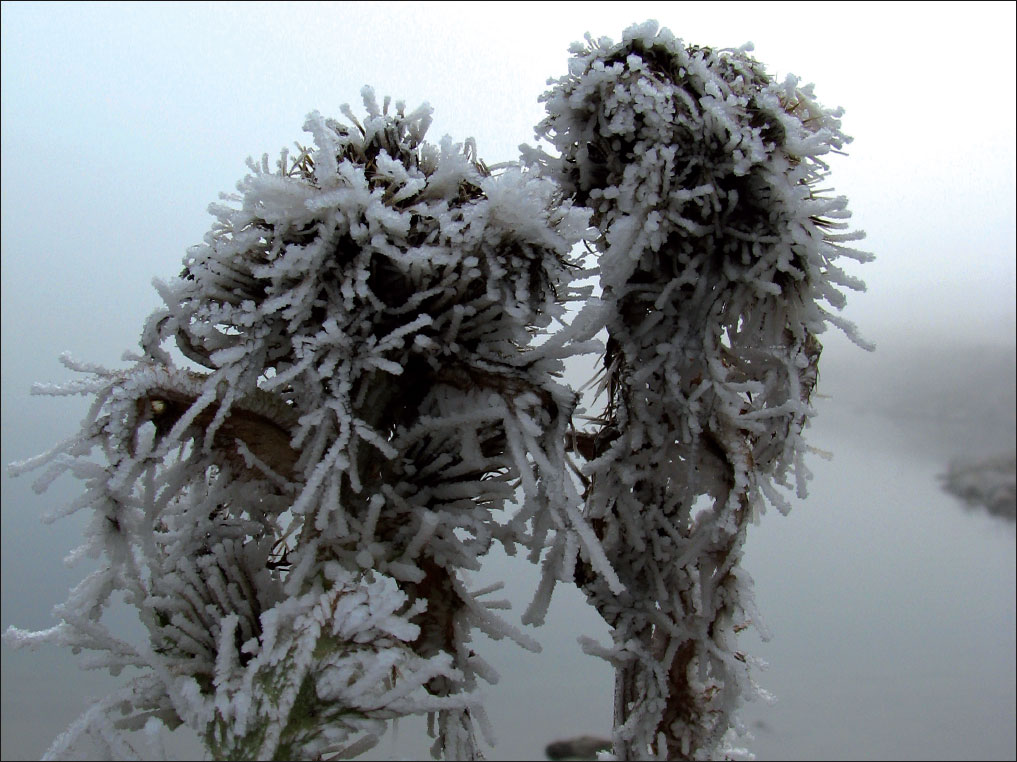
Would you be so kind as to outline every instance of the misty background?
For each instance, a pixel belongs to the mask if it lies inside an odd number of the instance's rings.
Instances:
[[[878,349],[867,354],[833,329],[824,334],[809,497],[784,517],[771,510],[749,534],[744,565],[756,580],[757,603],[774,638],[745,633],[743,648],[771,664],[755,677],[778,701],[747,705],[748,747],[762,759],[1013,759],[1017,753],[1015,695],[1015,524],[950,496],[939,478],[951,462],[1006,454],[1015,450],[1015,4],[665,3],[617,4],[444,3],[118,4],[3,2],[2,6],[2,208],[0,326],[3,464],[33,456],[75,432],[88,400],[30,396],[31,383],[69,381],[59,353],[113,367],[136,345],[144,318],[160,304],[150,279],[174,277],[187,247],[200,241],[212,222],[205,208],[246,174],[244,159],[310,139],[300,130],[310,110],[336,117],[343,102],[361,114],[360,87],[435,108],[429,139],[476,137],[480,155],[488,164],[515,159],[541,116],[546,79],[566,74],[567,46],[586,32],[619,40],[624,27],[653,17],[688,43],[733,48],[751,40],[769,72],[814,82],[820,103],[844,106],[850,156],[833,156],[830,185],[847,197],[875,263],[847,268],[868,283],[868,293],[851,295],[844,313]],[[489,759],[540,758],[547,742],[570,735],[610,732],[612,675],[607,664],[580,654],[578,635],[608,638],[607,629],[573,588],[557,591],[546,625],[533,633],[545,647],[539,656],[478,636],[478,649],[503,675],[486,693],[498,741]],[[45,628],[55,624],[50,612],[89,567],[65,568],[61,559],[78,543],[84,515],[45,525],[40,516],[74,499],[78,485],[61,479],[41,496],[31,490],[32,474],[15,479],[2,474],[0,627]],[[36,758],[114,679],[78,670],[72,655],[50,648],[33,653],[2,647],[0,758]],[[516,619],[534,589],[537,572],[523,560],[495,554],[483,569],[483,579],[505,579]],[[406,720],[368,756],[420,758],[427,750],[421,722]],[[196,753],[192,738],[176,742],[182,756]],[[588,367],[579,364],[569,382],[585,383]]]

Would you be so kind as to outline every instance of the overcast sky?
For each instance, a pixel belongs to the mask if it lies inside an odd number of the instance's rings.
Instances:
[[[149,281],[176,275],[186,248],[199,242],[212,221],[205,208],[246,173],[244,161],[308,139],[301,129],[308,111],[337,117],[344,102],[362,114],[359,91],[365,83],[412,106],[427,100],[435,110],[429,139],[476,137],[481,157],[490,163],[515,159],[519,143],[532,143],[547,79],[566,73],[567,46],[587,32],[619,39],[625,26],[653,17],[688,43],[730,48],[754,41],[754,55],[779,77],[789,72],[814,83],[821,103],[845,107],[844,129],[855,138],[846,157],[834,157],[830,186],[850,197],[854,224],[869,234],[861,246],[878,254],[876,262],[848,269],[868,282],[869,293],[852,296],[846,313],[876,345],[947,343],[1015,344],[1015,4],[848,3],[276,3],[2,3],[2,462],[33,456],[73,431],[85,403],[27,396],[31,382],[68,379],[56,357],[68,349],[78,358],[115,365],[124,350],[135,349],[143,320],[159,303]],[[57,573],[26,590],[23,559],[57,560],[72,542],[53,528],[35,529],[42,502],[3,474],[3,625],[42,626],[67,584]],[[872,362],[893,362],[893,353],[877,353]]]

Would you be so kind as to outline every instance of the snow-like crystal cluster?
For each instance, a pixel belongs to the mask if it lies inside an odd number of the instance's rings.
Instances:
[[[769,502],[787,511],[780,488],[795,486],[803,496],[807,477],[801,432],[808,419],[821,347],[816,337],[830,321],[854,337],[854,329],[829,310],[845,303],[840,288],[863,288],[835,264],[842,255],[864,262],[870,256],[843,246],[861,234],[846,231],[846,199],[826,195],[817,187],[827,172],[822,156],[845,145],[837,111],[826,110],[792,77],[775,83],[745,51],[690,48],[653,22],[628,29],[619,44],[603,39],[573,46],[569,70],[543,97],[548,114],[536,131],[557,153],[524,147],[525,159],[558,182],[576,203],[592,208],[603,298],[576,321],[587,334],[603,325],[609,333],[603,369],[608,405],[596,431],[584,436],[587,516],[625,590],[582,567],[576,577],[615,633],[612,648],[590,647],[617,665],[615,751],[618,759],[712,757],[721,753],[742,697],[754,695],[747,656],[735,649],[735,633],[754,619],[750,579],[738,566],[746,530]]]
[[[538,556],[549,532],[580,516],[580,498],[564,475],[564,440],[575,396],[554,380],[562,368],[553,348],[532,348],[531,340],[561,314],[574,269],[570,249],[587,232],[589,213],[562,199],[552,181],[514,167],[494,176],[476,157],[473,144],[425,143],[430,108],[390,110],[365,89],[366,120],[346,108],[347,124],[312,114],[306,124],[315,148],[283,153],[273,170],[265,157],[213,213],[217,220],[202,245],[191,248],[178,279],[157,285],[165,303],[143,327],[142,354],[126,372],[70,364],[91,378],[50,392],[91,394],[96,399],[77,437],[21,469],[49,464],[44,482],[67,470],[87,484],[86,494],[71,508],[93,511],[84,553],[101,559],[103,566],[72,593],[55,628],[43,633],[8,632],[13,642],[53,642],[94,653],[91,666],[141,670],[122,690],[89,711],[49,752],[61,757],[89,734],[109,756],[131,756],[118,730],[185,723],[201,734],[215,758],[307,758],[368,747],[390,719],[411,713],[437,713],[435,751],[453,759],[476,757],[473,719],[486,723],[474,692],[477,676],[493,682],[498,675],[468,647],[473,627],[535,649],[536,643],[503,621],[463,577],[498,540],[512,551],[519,542]],[[100,617],[116,591],[136,610],[149,635],[146,643],[127,644],[105,629]],[[508,521],[501,510],[522,482],[526,505]]]

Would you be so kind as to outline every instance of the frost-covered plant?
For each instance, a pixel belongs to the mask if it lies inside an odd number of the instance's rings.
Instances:
[[[425,143],[431,110],[381,107],[365,87],[363,122],[344,106],[345,123],[311,114],[305,126],[315,146],[260,162],[213,213],[216,220],[204,243],[189,250],[179,278],[156,285],[165,303],[147,321],[131,368],[111,370],[65,360],[87,378],[43,393],[92,395],[94,401],[77,436],[14,471],[46,467],[38,488],[65,472],[85,482],[85,493],[67,509],[92,511],[85,542],[78,552],[100,563],[57,610],[59,624],[44,632],[7,631],[8,643],[57,643],[88,654],[87,667],[133,671],[129,683],[88,710],[47,752],[51,758],[78,752],[89,737],[106,757],[139,757],[131,731],[191,726],[216,759],[352,757],[376,742],[390,718],[427,712],[435,757],[476,759],[475,722],[488,731],[476,684],[498,676],[470,646],[473,628],[536,650],[537,644],[491,611],[505,605],[469,588],[467,575],[496,542],[543,564],[544,576],[523,621],[542,622],[556,582],[577,582],[613,629],[613,645],[585,644],[618,667],[613,754],[618,758],[708,758],[726,753],[740,702],[756,690],[734,636],[752,620],[765,634],[739,561],[747,528],[770,502],[787,511],[781,487],[804,493],[803,437],[826,322],[854,331],[826,307],[842,307],[841,287],[862,287],[834,264],[838,257],[868,258],[845,246],[846,201],[816,189],[828,170],[820,157],[846,143],[837,119],[792,78],[778,85],[744,52],[689,48],[653,23],[629,29],[619,45],[605,39],[575,45],[569,71],[544,97],[549,115],[537,128],[556,153],[525,148],[523,162],[490,172],[471,143]],[[607,406],[590,431],[573,429],[576,394],[558,380],[565,357],[602,350]],[[102,616],[117,599],[136,610],[147,636],[132,644],[111,633]],[[599,270],[602,290],[566,328],[566,303],[589,296],[572,278]],[[582,272],[571,251],[583,239],[596,246],[597,268]],[[575,476],[570,451],[587,460]]]
[[[843,245],[861,235],[846,231],[846,200],[818,189],[828,170],[821,157],[849,141],[840,131],[839,111],[826,110],[793,76],[776,83],[745,51],[690,48],[653,22],[627,29],[621,43],[588,37],[573,47],[568,72],[543,96],[548,114],[536,130],[558,153],[527,149],[526,158],[556,180],[571,198],[594,211],[602,297],[577,321],[587,333],[603,324],[609,333],[603,363],[608,405],[595,430],[578,437],[574,448],[585,456],[586,514],[625,590],[621,595],[595,571],[579,567],[576,579],[613,630],[614,647],[599,651],[617,665],[614,752],[620,759],[712,758],[723,753],[742,698],[756,693],[748,670],[753,660],[735,648],[735,633],[752,622],[767,636],[752,603],[751,578],[738,566],[747,529],[771,503],[784,513],[790,506],[780,489],[794,486],[803,497],[807,477],[801,433],[809,418],[821,346],[817,337],[830,321],[856,339],[853,327],[828,310],[845,304],[840,288],[864,287],[834,264],[841,255],[864,261],[870,257]]]
[[[121,372],[67,362],[92,378],[49,392],[95,395],[79,435],[20,469],[49,464],[43,483],[67,470],[87,484],[86,494],[71,507],[93,511],[86,543],[81,550],[102,563],[58,611],[59,625],[43,633],[8,632],[14,642],[53,642],[94,653],[89,666],[141,671],[128,685],[90,711],[50,748],[50,756],[65,755],[87,734],[114,757],[130,753],[119,729],[191,726],[217,759],[307,759],[368,748],[391,717],[424,712],[438,714],[434,751],[454,759],[476,757],[473,722],[485,718],[474,694],[477,676],[494,682],[495,672],[469,648],[472,628],[534,648],[537,644],[498,618],[462,578],[497,541],[539,550],[555,516],[580,515],[574,489],[565,507],[564,440],[575,399],[554,380],[562,368],[553,351],[530,348],[532,337],[560,315],[574,269],[569,252],[587,228],[589,215],[561,199],[554,183],[513,167],[494,177],[476,157],[473,144],[425,143],[430,108],[392,114],[365,88],[366,119],[361,124],[346,107],[347,124],[311,115],[306,124],[316,147],[282,154],[273,171],[266,156],[214,212],[216,222],[202,245],[190,249],[178,279],[156,284],[166,304],[148,319],[134,366]],[[149,638],[130,645],[106,630],[100,618],[115,592],[136,609]],[[528,500],[509,522],[498,517],[521,479]],[[193,364],[175,363],[173,347]]]

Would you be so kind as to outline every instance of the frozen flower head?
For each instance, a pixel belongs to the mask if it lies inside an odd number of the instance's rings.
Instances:
[[[426,105],[408,114],[401,103],[391,116],[387,99],[381,109],[368,88],[364,93],[368,114],[362,124],[346,106],[348,124],[311,114],[305,126],[316,144],[292,156],[284,150],[273,173],[266,158],[240,183],[232,204],[211,207],[218,220],[203,244],[190,250],[181,279],[166,289],[167,311],[149,322],[148,348],[157,355],[156,343],[170,338],[189,359],[217,373],[240,363],[257,372],[294,373],[301,363],[325,360],[337,343],[345,343],[345,354],[387,370],[410,369],[404,390],[412,394],[428,386],[417,378],[484,341],[524,345],[530,340],[527,331],[557,313],[556,292],[569,277],[566,255],[577,235],[576,212],[551,200],[553,184],[512,171],[492,178],[470,142],[455,145],[446,137],[438,147],[423,141],[431,115]],[[494,307],[483,321],[463,320],[463,316],[484,313]]]
[[[561,152],[560,176],[581,202],[592,204],[596,223],[608,214],[628,214],[639,208],[682,211],[688,223],[731,226],[742,233],[770,232],[779,220],[766,221],[779,200],[767,201],[766,174],[786,175],[789,167],[806,164],[789,178],[791,184],[812,184],[826,167],[817,158],[851,140],[840,132],[839,111],[826,111],[814,102],[810,87],[798,89],[794,76],[777,85],[745,51],[687,47],[669,32],[652,22],[628,29],[620,44],[606,38],[573,44],[569,75],[558,80],[544,98],[549,116],[537,126],[537,135],[549,141]],[[650,165],[660,167],[655,176],[647,174]]]
[[[563,201],[552,182],[514,168],[494,177],[477,157],[474,143],[425,142],[431,111],[426,105],[408,113],[400,102],[393,113],[365,87],[366,118],[361,121],[345,106],[346,122],[310,115],[305,126],[315,144],[292,155],[284,151],[272,172],[265,157],[238,186],[239,193],[210,208],[218,219],[202,245],[190,249],[180,278],[161,288],[167,307],[150,318],[142,341],[150,359],[169,363],[172,347],[202,368],[208,392],[231,409],[261,399],[259,410],[287,433],[293,449],[277,448],[276,458],[262,459],[267,476],[295,482],[299,494],[294,507],[297,516],[316,511],[315,526],[368,563],[343,499],[314,507],[324,492],[335,491],[358,503],[366,485],[398,478],[407,462],[438,457],[454,432],[420,433],[427,420],[463,410],[461,398],[493,392],[507,404],[523,393],[535,393],[543,416],[558,414],[549,390],[554,384],[525,359],[532,336],[560,314],[571,271],[569,249],[585,231],[588,214]],[[505,436],[481,416],[459,422],[457,438],[472,444],[470,474],[504,469]],[[215,431],[231,419],[227,411],[215,419],[206,413],[201,433],[205,445],[215,444]],[[371,529],[414,536],[418,523],[385,521]],[[410,510],[387,497],[386,511]],[[389,463],[379,472],[378,458]]]
[[[862,289],[861,282],[845,274],[834,262],[842,255],[864,260],[869,256],[842,246],[862,234],[846,232],[846,198],[824,196],[815,187],[828,171],[822,157],[850,140],[840,131],[840,110],[825,110],[793,76],[778,84],[744,51],[687,47],[667,30],[650,22],[627,29],[620,44],[604,38],[574,45],[568,73],[543,96],[548,114],[536,131],[560,153],[554,157],[530,150],[529,156],[593,211],[592,221],[600,229],[601,279],[605,297],[616,305],[607,364],[628,380],[632,394],[641,386],[627,369],[658,367],[670,355],[676,363],[668,380],[682,395],[692,395],[704,380],[742,386],[740,406],[790,411],[808,399],[820,346],[815,338],[830,320],[853,334],[853,327],[828,310],[845,304],[839,287]],[[753,439],[755,464],[772,464],[782,453],[791,417],[783,416],[784,423]],[[783,374],[786,390],[754,393],[775,372]],[[708,421],[698,419],[691,427],[703,428]],[[726,406],[729,415],[747,411]]]
[[[426,143],[430,109],[380,106],[365,88],[366,119],[344,106],[345,122],[311,114],[305,123],[314,146],[282,153],[273,170],[266,156],[212,212],[216,220],[201,245],[189,249],[180,276],[157,286],[165,304],[146,321],[134,367],[120,371],[70,364],[95,377],[62,390],[96,395],[78,436],[33,464],[52,463],[48,477],[68,470],[86,482],[87,494],[73,506],[94,512],[84,551],[103,559],[103,567],[60,609],[61,625],[38,636],[14,632],[17,642],[51,641],[94,652],[116,671],[127,665],[140,669],[140,677],[81,719],[51,750],[59,756],[90,734],[102,744],[121,744],[116,730],[140,727],[151,716],[174,728],[184,722],[201,735],[215,758],[312,758],[370,747],[392,716],[437,712],[435,751],[451,758],[475,757],[473,718],[484,718],[474,694],[476,677],[495,674],[468,646],[473,628],[537,648],[480,603],[461,577],[461,569],[475,569],[494,541],[528,543],[538,555],[548,530],[529,526],[549,501],[573,399],[554,379],[561,361],[528,345],[563,310],[572,272],[570,250],[587,228],[589,213],[565,202],[551,180],[514,168],[495,176],[479,161],[473,141]],[[106,632],[100,621],[111,595],[119,590],[138,611],[148,642],[131,647]],[[524,480],[530,513],[511,523],[498,512]]]
[[[587,314],[600,316],[609,336],[604,357],[605,412],[586,441],[587,515],[625,589],[621,595],[587,568],[578,575],[588,595],[614,629],[611,659],[620,665],[616,687],[614,753],[620,758],[720,757],[740,699],[754,692],[745,657],[732,653],[735,632],[752,620],[751,584],[737,569],[747,527],[771,501],[784,511],[790,506],[779,487],[805,488],[802,430],[812,412],[809,404],[821,349],[817,336],[829,321],[853,330],[829,310],[845,303],[839,287],[862,288],[834,264],[839,257],[869,258],[842,245],[860,235],[845,231],[846,199],[823,196],[816,186],[828,169],[822,157],[846,144],[837,112],[826,110],[792,77],[778,84],[744,51],[689,47],[651,21],[628,29],[620,42],[589,37],[572,47],[568,72],[543,97],[548,115],[536,128],[555,153],[524,148],[524,159],[556,179],[569,196],[592,210],[603,297]]]

